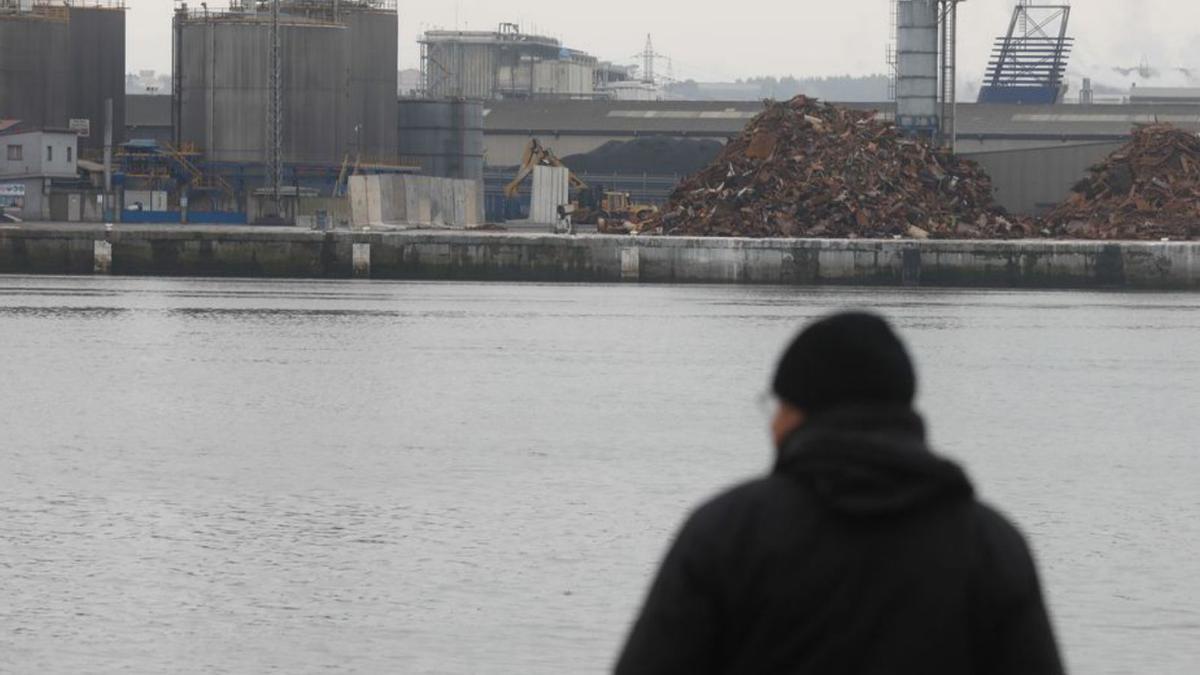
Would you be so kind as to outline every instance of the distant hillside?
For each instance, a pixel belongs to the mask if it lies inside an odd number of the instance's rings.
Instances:
[[[751,78],[734,82],[714,83],[704,83],[691,80],[668,85],[668,94],[687,100],[760,100],[764,99],[787,100],[800,94],[837,102],[875,102],[889,100],[889,76],[881,74],[861,77],[847,76],[812,78],[787,77],[780,79],[772,77]]]

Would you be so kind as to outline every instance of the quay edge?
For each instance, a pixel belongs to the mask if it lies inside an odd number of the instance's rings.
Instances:
[[[1005,241],[823,240],[637,237],[448,231],[320,232],[290,228],[163,226],[115,226],[22,225],[0,227],[0,274],[48,274],[278,278],[363,278],[410,280],[675,283],[1058,289],[1200,290],[1200,242],[1106,242],[1034,240]]]

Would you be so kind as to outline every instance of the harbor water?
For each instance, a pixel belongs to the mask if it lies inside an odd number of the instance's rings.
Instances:
[[[803,322],[842,307],[875,308],[892,318],[906,336],[922,370],[920,401],[938,449],[966,465],[982,494],[1019,522],[1034,547],[1066,659],[1074,673],[1184,675],[1200,672],[1200,497],[1200,295],[709,287],[238,281],[0,276],[0,673],[597,673],[609,668],[669,539],[691,508],[720,489],[767,470],[772,455],[758,402],[780,349]]]

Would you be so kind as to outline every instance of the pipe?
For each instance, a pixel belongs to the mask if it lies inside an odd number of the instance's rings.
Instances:
[[[104,169],[104,188],[103,209],[106,218],[112,204],[112,161],[113,139],[113,98],[106,98],[105,105]]]

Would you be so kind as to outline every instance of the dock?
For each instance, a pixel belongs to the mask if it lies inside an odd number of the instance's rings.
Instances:
[[[287,279],[368,279],[535,282],[978,288],[1097,289],[1200,291],[1200,242],[1107,242],[1039,240],[991,241],[692,238],[423,230],[323,232],[296,228],[234,226],[19,224],[0,226],[0,274],[274,278]]]

